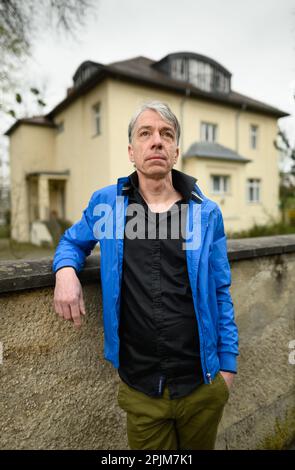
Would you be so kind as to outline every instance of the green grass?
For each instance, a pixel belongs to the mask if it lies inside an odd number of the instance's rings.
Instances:
[[[37,259],[45,257],[53,257],[55,249],[48,247],[40,247],[33,245],[29,243],[18,243],[7,238],[6,239],[2,238],[0,241],[0,260],[5,260],[28,259]]]
[[[237,232],[228,232],[227,237],[232,239],[257,237],[277,235],[291,234],[295,233],[295,225],[285,224],[281,223],[274,223],[266,225],[255,225],[250,229]]]
[[[9,226],[5,225],[4,226],[0,225],[0,238],[9,238],[10,234],[10,230]]]

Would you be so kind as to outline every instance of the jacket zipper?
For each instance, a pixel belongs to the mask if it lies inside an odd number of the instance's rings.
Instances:
[[[208,369],[208,365],[206,355],[206,343],[204,333],[203,320],[201,319],[202,327],[203,331],[203,335],[204,349],[204,355],[206,370],[207,370],[206,374],[208,381],[211,386],[212,382],[211,374]],[[208,220],[206,227],[206,234],[209,224],[209,218],[210,214],[209,213]],[[201,318],[201,316],[199,317]]]
[[[164,382],[165,381],[165,377],[164,376],[160,376],[158,387],[158,395],[162,395]]]
[[[211,374],[208,369],[208,367],[206,355],[206,343],[205,339],[204,332],[203,322],[198,310],[197,308],[197,314],[200,320],[198,323],[199,323],[199,328],[201,325],[202,333],[203,348],[204,358],[204,362],[206,374],[205,374],[208,380],[208,384],[212,384],[212,381]]]
[[[199,312],[198,308],[196,309],[197,313],[197,317],[199,318],[198,324],[200,329],[200,325],[201,326],[202,334],[203,348],[204,358],[204,362],[206,374],[205,374],[210,385],[212,384],[212,379],[211,374],[208,369],[208,367],[206,355],[206,343],[204,334],[204,330],[203,321]],[[204,238],[209,224],[209,222],[207,222],[206,227],[206,231],[204,235]],[[208,219],[209,221],[209,217],[208,215]]]

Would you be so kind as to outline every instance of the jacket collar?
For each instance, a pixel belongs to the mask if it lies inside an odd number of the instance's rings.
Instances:
[[[183,198],[187,201],[192,198],[196,203],[201,204],[205,198],[196,184],[197,179],[191,176],[177,170],[172,169],[172,180],[174,188],[182,194]],[[138,176],[137,171],[135,171],[127,177],[118,179],[118,186],[121,185],[121,194],[126,195],[133,189],[138,189]],[[118,194],[119,192],[119,186],[118,188]]]

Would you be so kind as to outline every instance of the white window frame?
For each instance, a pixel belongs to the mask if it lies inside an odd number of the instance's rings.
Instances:
[[[212,174],[210,176],[211,193],[217,195],[228,195],[230,192],[230,175]],[[218,178],[220,179],[219,188],[218,190],[215,189],[214,184],[214,178]]]
[[[261,179],[257,178],[248,178],[247,181],[247,202],[251,204],[260,203],[261,201]],[[251,193],[252,191],[252,197],[251,195],[250,197]]]
[[[203,142],[210,142],[212,143],[217,142],[217,139],[218,125],[214,123],[206,122],[202,121],[201,123],[200,134],[201,139],[199,139]]]
[[[93,129],[94,135],[94,136],[101,135],[101,103],[99,102],[97,103],[95,103],[92,107]]]
[[[259,129],[258,125],[252,124],[250,126],[250,148],[254,150],[256,150],[258,147],[258,137]]]

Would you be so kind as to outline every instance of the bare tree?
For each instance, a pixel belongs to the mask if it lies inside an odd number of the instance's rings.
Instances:
[[[290,200],[293,205],[293,201],[295,194],[295,147],[291,145],[290,141],[287,136],[287,135],[283,130],[279,129],[277,136],[274,142],[276,149],[279,150],[281,159],[280,178],[280,206],[282,218],[282,222],[286,223],[287,219],[286,217],[286,213],[289,208]],[[286,167],[289,167],[287,171],[286,172]]]
[[[31,55],[32,45],[40,33],[46,29],[65,32],[74,36],[83,25],[87,14],[93,7],[96,0],[0,0],[0,110],[7,111],[4,104],[7,93],[14,92],[17,102],[22,99],[21,95],[15,93],[16,77],[16,73],[19,68],[24,66],[24,62]]]
[[[285,131],[279,129],[276,139],[274,142],[274,144],[277,150],[279,150],[281,155],[282,163],[286,162],[288,163],[289,162],[291,167],[289,171],[292,175],[295,175],[295,146],[292,146],[288,137]]]
[[[93,0],[13,0],[0,0],[0,44],[2,53],[12,55],[19,57],[30,52],[32,41],[36,35],[44,26],[51,27],[73,34],[83,23],[87,13],[93,6]]]

